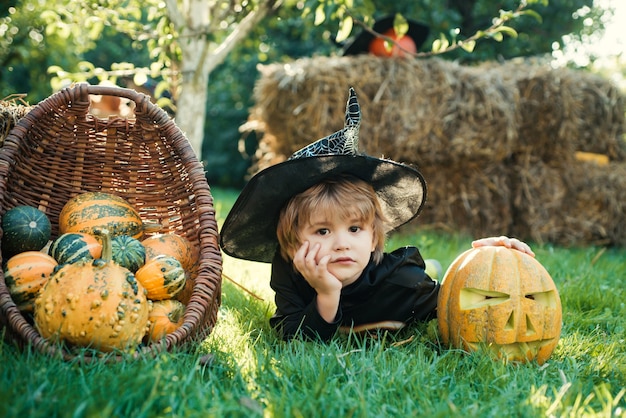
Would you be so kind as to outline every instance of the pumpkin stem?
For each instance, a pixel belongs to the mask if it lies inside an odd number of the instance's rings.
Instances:
[[[144,222],[142,223],[143,227],[143,232],[146,233],[154,233],[159,232],[163,229],[163,225],[159,223],[153,222]]]
[[[102,244],[102,248],[101,259],[107,262],[112,260],[112,249],[111,238],[109,230],[105,228],[94,228],[94,234],[99,237]]]

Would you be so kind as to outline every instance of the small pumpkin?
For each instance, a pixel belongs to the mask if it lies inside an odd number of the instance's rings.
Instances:
[[[368,52],[375,56],[386,57],[393,57],[391,56],[403,57],[409,54],[413,54],[417,52],[416,44],[412,38],[406,35],[397,36],[395,31],[392,27],[382,34],[389,38],[393,39],[394,42],[390,42],[388,39],[381,37],[376,37],[369,43]]]
[[[93,236],[89,234],[81,232],[71,232],[60,235],[53,241],[48,250],[48,254],[54,258],[60,264],[73,263],[83,259],[97,259],[101,257],[102,251],[102,244]]]
[[[488,246],[468,250],[455,259],[444,276],[438,298],[438,328],[443,343],[470,351],[485,347],[497,357],[520,362],[535,360],[541,365],[550,357],[560,338],[562,317],[561,304],[558,292],[550,275],[536,259],[520,251],[499,246]]]
[[[95,260],[84,260],[71,264],[66,264],[53,273],[35,301],[35,326],[43,338],[54,341],[65,342],[76,346],[93,348],[104,352],[133,349],[142,341],[147,329],[150,304],[146,297],[146,292],[130,271],[111,260],[111,252],[110,237],[107,231],[95,231],[100,234],[103,244],[102,258]]]
[[[29,251],[39,251],[47,244],[51,236],[51,224],[49,219],[44,212],[34,207],[25,205],[21,205],[12,208],[7,211],[2,218],[2,226],[3,234],[1,247],[5,257],[7,258],[22,252]]]
[[[147,261],[135,274],[137,280],[147,291],[147,297],[152,300],[160,300],[173,298],[184,288],[186,280],[185,270],[177,259],[168,255],[159,255]]]
[[[173,233],[167,234],[157,234],[144,239],[142,242],[146,250],[146,258],[150,259],[160,255],[168,255],[172,256],[178,260],[186,271],[192,271],[198,262],[199,256],[198,251],[186,237]]]
[[[59,215],[59,233],[74,232],[83,232],[95,235],[94,231],[101,229],[107,229],[112,236],[123,235],[128,235],[138,239],[142,238],[145,230],[160,229],[159,225],[152,225],[144,224],[137,210],[127,201],[121,197],[110,193],[102,192],[86,192],[75,196],[66,202]]]
[[[145,264],[146,252],[144,247],[140,241],[127,235],[119,235],[112,238],[111,244],[112,246],[112,260],[134,273],[142,266]]]
[[[26,251],[11,257],[7,262],[4,271],[5,281],[12,298],[19,310],[23,312],[33,312],[34,302],[38,294],[54,271],[58,264],[54,258],[40,251]]]
[[[168,334],[173,332],[183,324],[184,318],[185,305],[177,300],[169,299],[155,301],[153,302],[151,311],[148,318],[149,324],[149,329],[146,336],[149,341],[158,341],[165,337]]]

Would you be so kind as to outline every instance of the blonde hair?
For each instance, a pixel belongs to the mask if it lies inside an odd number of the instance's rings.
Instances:
[[[281,256],[288,261],[292,260],[293,255],[302,244],[301,237],[301,232],[310,220],[313,213],[321,213],[331,216],[338,216],[342,219],[347,219],[356,215],[361,222],[372,225],[375,244],[373,259],[376,264],[382,260],[385,240],[385,218],[379,201],[372,186],[366,182],[353,176],[342,176],[337,178],[324,180],[301,193],[292,197],[282,209],[279,218],[277,228],[277,236],[280,246]]]

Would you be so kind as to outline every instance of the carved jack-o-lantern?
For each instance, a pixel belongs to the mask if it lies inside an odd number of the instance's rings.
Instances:
[[[438,301],[438,329],[444,344],[474,352],[481,347],[488,347],[497,357],[513,361],[529,361],[534,359],[541,365],[550,357],[560,338],[562,322],[562,314],[560,298],[552,278],[541,264],[532,257],[519,251],[498,246],[469,249],[454,260],[443,278]]]

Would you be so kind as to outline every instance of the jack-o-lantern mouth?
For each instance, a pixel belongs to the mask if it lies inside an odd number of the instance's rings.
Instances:
[[[544,347],[551,346],[550,351],[552,350],[558,341],[555,337],[549,339],[526,342],[518,342],[507,344],[503,344],[479,342],[465,342],[469,351],[487,350],[489,352],[495,357],[505,359],[509,361],[527,361],[538,357],[540,350]]]

